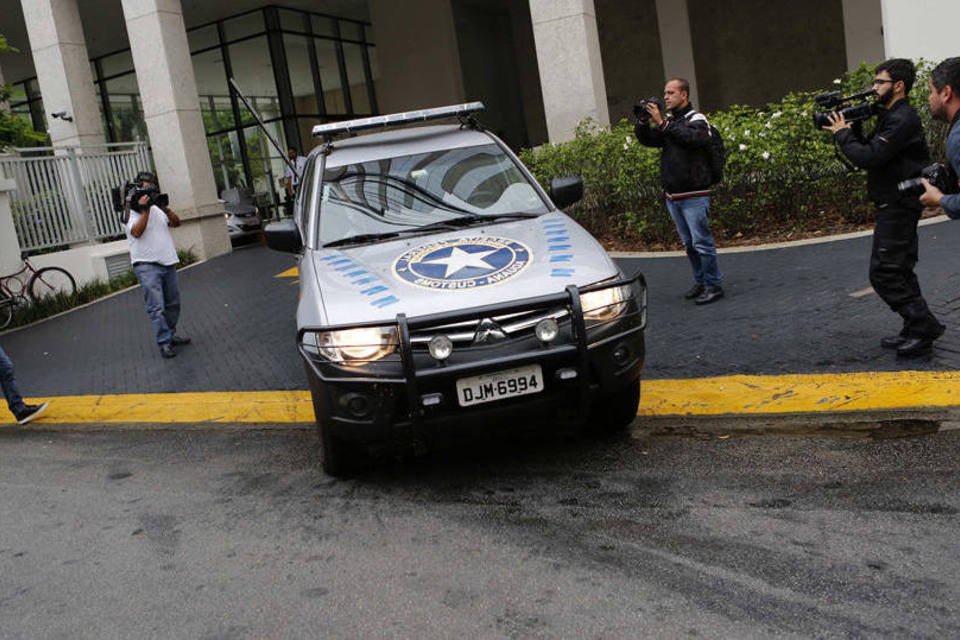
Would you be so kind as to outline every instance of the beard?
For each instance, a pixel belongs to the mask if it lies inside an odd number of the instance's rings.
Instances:
[[[889,91],[881,95],[879,93],[875,99],[876,103],[882,106],[888,105],[891,101],[893,97],[893,91]]]

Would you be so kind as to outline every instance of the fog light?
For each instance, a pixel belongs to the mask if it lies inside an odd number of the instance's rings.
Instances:
[[[613,358],[617,364],[623,364],[627,361],[630,356],[630,351],[628,347],[624,345],[620,345],[613,351]]]
[[[441,334],[435,336],[429,341],[428,348],[430,355],[435,359],[442,362],[446,360],[451,355],[453,347],[452,341],[446,336]]]
[[[557,338],[559,331],[559,327],[557,321],[552,318],[547,318],[538,322],[535,328],[535,334],[538,339],[545,344],[551,342]]]
[[[431,406],[436,406],[442,403],[443,396],[441,393],[434,393],[430,394],[426,394],[421,397],[422,404],[426,407]]]
[[[343,407],[355,418],[363,418],[368,416],[371,410],[371,404],[368,397],[361,394],[349,393],[341,397],[340,402]]]
[[[574,368],[566,368],[557,370],[556,376],[559,380],[564,381],[575,379],[578,375],[578,371]]]

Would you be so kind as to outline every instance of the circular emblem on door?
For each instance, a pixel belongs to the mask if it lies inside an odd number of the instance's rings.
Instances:
[[[399,278],[414,285],[428,289],[445,290],[463,290],[498,284],[516,275],[529,264],[531,256],[530,250],[519,242],[497,237],[479,236],[431,243],[418,246],[401,255],[394,264],[394,271]]]

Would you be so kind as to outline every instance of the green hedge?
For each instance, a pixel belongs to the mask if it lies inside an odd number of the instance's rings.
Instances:
[[[762,109],[738,105],[706,115],[723,134],[727,155],[724,182],[715,188],[711,211],[714,231],[719,238],[749,237],[774,231],[815,230],[828,223],[857,225],[869,221],[871,208],[866,201],[864,172],[849,173],[837,158],[831,134],[814,128],[812,120],[815,92],[796,92]],[[585,199],[568,212],[593,233],[602,237],[628,239],[643,245],[676,244],[676,235],[663,203],[659,173],[659,151],[638,144],[631,125],[625,119],[608,129],[588,120],[579,123],[574,140],[521,151],[521,158],[545,187],[554,176],[579,175],[585,180]],[[920,60],[917,80],[910,97],[923,118],[934,158],[943,159],[946,129],[941,123],[931,123],[927,101],[927,78],[933,65]],[[874,79],[872,69],[864,65],[834,81],[827,90],[842,90],[847,95],[860,91]]]

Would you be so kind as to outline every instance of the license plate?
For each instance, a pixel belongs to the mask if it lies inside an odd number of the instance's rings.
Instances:
[[[538,393],[543,390],[543,377],[540,365],[529,365],[508,370],[459,379],[456,384],[459,404],[464,407],[494,401],[506,398]]]

